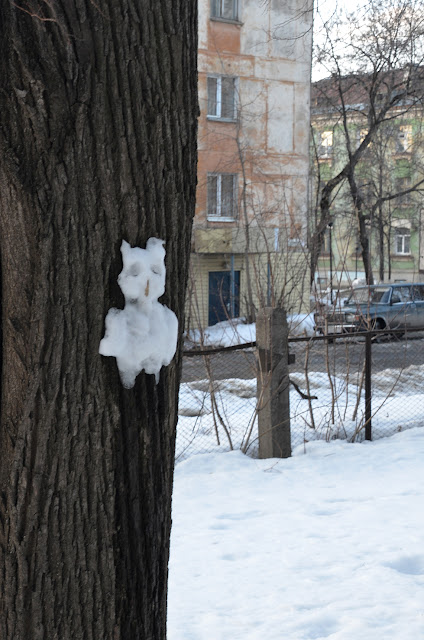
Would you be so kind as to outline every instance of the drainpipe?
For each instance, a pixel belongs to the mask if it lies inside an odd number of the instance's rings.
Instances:
[[[230,282],[230,314],[231,318],[235,318],[235,285],[234,254],[231,254],[231,263],[230,269],[231,267]]]

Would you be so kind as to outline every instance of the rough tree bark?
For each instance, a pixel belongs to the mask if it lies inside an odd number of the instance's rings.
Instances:
[[[359,236],[359,240],[361,247],[361,252],[365,275],[366,283],[369,285],[374,285],[374,280],[370,252],[370,246],[369,235],[367,231],[366,219],[367,219],[364,213],[364,202],[356,180],[354,170],[349,172],[348,179],[349,187],[357,220]]]
[[[0,637],[4,640],[132,640],[163,639],[166,635],[166,600],[172,482],[180,355],[164,370],[157,386],[154,377],[141,373],[131,391],[121,386],[114,358],[104,358],[97,354],[106,312],[112,306],[123,307],[123,299],[116,280],[121,268],[120,245],[123,238],[141,247],[151,235],[166,240],[167,285],[164,302],[176,313],[182,326],[196,180],[197,52],[197,0],[16,0],[3,0],[0,5],[0,243],[2,278],[2,329],[3,353],[0,437]]]

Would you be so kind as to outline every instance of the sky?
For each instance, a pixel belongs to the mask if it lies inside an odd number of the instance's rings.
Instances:
[[[351,0],[315,0],[314,5],[314,44],[321,44],[324,40],[324,24],[339,13],[355,9],[355,11],[367,5],[366,0],[355,0],[354,5]],[[312,80],[316,81],[329,75],[327,70],[322,66],[317,64],[313,64],[312,73]]]

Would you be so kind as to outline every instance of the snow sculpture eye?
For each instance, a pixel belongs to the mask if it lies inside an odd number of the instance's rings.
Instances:
[[[164,293],[166,271],[164,261],[165,256],[164,241],[151,237],[146,244],[146,250],[136,247],[132,248],[126,241],[122,242],[121,248],[123,268],[117,280],[125,298],[124,310],[110,309],[105,320],[105,337],[100,341],[99,351],[100,355],[116,357],[123,387],[130,388],[134,386],[136,376],[144,369],[149,374],[154,374],[158,383],[161,367],[169,364],[174,356],[177,344],[178,322],[176,315],[164,305],[158,303],[158,298]]]
[[[136,277],[140,274],[141,269],[139,263],[135,263],[131,265],[129,269],[129,275]]]

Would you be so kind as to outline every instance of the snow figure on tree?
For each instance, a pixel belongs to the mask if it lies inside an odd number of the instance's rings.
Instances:
[[[118,278],[118,283],[125,298],[125,306],[123,310],[113,308],[109,310],[105,322],[105,337],[100,341],[99,351],[100,355],[116,357],[122,384],[126,388],[133,388],[136,376],[144,369],[148,374],[154,374],[158,383],[161,367],[169,364],[174,356],[177,344],[178,322],[176,315],[167,307],[158,302],[158,298],[164,294],[166,269],[164,262],[165,254],[164,241],[151,237],[147,242],[145,250],[138,247],[132,248],[126,241],[122,242],[121,248],[123,268]]]

